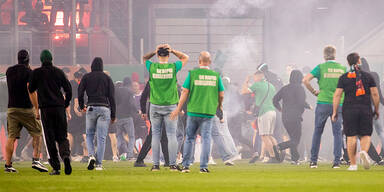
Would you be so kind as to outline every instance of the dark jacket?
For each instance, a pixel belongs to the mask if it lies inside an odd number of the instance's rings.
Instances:
[[[275,108],[282,111],[282,116],[283,120],[288,120],[292,118],[301,118],[302,115],[305,109],[305,108],[309,108],[309,106],[306,101],[306,96],[305,91],[302,85],[301,84],[303,78],[303,74],[299,71],[297,70],[293,70],[290,76],[290,80],[289,84],[281,88],[278,93],[274,96],[273,101]],[[280,101],[281,99],[282,101],[282,107],[281,108]]]
[[[147,102],[149,98],[150,91],[150,87],[149,82],[147,82],[145,87],[141,95],[140,102],[140,107],[142,114],[146,114],[147,110]]]
[[[122,118],[133,117],[134,115],[138,113],[138,111],[135,104],[133,93],[129,88],[125,86],[121,86],[116,88],[116,96],[117,114],[117,118]]]
[[[384,98],[382,94],[380,82],[380,78],[377,72],[374,72],[370,70],[370,67],[366,59],[365,58],[361,58],[361,70],[368,72],[371,74],[375,82],[378,89],[380,101],[381,104],[384,105]]]
[[[103,63],[101,59],[96,59],[92,62],[91,69],[93,71],[83,76],[78,89],[78,100],[80,109],[84,109],[84,93],[86,93],[88,97],[88,101],[87,106],[105,106],[111,108],[111,118],[116,118],[116,111],[115,94],[114,85],[112,79],[108,75],[103,72]]]
[[[44,62],[41,67],[34,70],[32,76],[29,86],[29,90],[32,94],[32,92],[38,91],[39,108],[58,107],[63,107],[67,108],[69,105],[72,98],[72,92],[70,83],[62,70],[54,66],[53,66],[52,62]],[[65,100],[61,90],[64,89],[65,96]]]
[[[23,64],[16,64],[16,65],[9,67],[6,72],[6,78],[8,90],[4,92],[8,94],[6,102],[7,100],[8,104],[8,108],[32,108],[32,104],[29,97],[28,89],[27,84],[30,82],[32,74],[32,70],[27,66]]]

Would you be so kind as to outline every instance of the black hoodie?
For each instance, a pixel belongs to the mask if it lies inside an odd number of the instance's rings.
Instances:
[[[377,72],[373,72],[371,71],[368,63],[366,59],[365,58],[361,58],[361,70],[368,72],[371,74],[375,82],[378,89],[380,101],[381,104],[384,105],[384,98],[382,94],[380,82],[380,78]]]
[[[103,72],[103,62],[101,58],[95,58],[92,63],[91,68],[91,72],[83,76],[78,89],[78,100],[80,109],[84,109],[84,93],[85,91],[88,97],[88,101],[87,106],[105,106],[111,108],[111,118],[116,118],[116,109],[115,98],[114,93],[115,95],[114,85],[112,79],[108,75]]]
[[[300,71],[296,70],[292,70],[290,77],[290,81],[289,84],[281,88],[278,93],[274,96],[273,101],[275,108],[282,111],[282,117],[284,120],[288,120],[291,118],[301,118],[305,108],[309,108],[309,106],[306,101],[306,96],[305,91],[302,85],[301,85],[303,77],[303,75]],[[283,100],[283,104],[281,109],[280,100]]]
[[[31,80],[29,86],[29,90],[31,93],[37,90],[38,96],[39,108],[57,107],[63,107],[67,108],[69,105],[72,98],[72,91],[70,83],[62,70],[54,66],[51,61],[43,62],[42,67],[38,68],[33,71]],[[65,95],[65,100],[61,90],[64,89]]]

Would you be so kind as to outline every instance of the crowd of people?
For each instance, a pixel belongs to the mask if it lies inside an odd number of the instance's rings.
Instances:
[[[32,0],[19,0],[19,11],[22,11],[26,13],[20,18],[20,21],[33,28],[36,30],[41,31],[51,30],[52,31],[56,30],[56,22],[58,17],[58,13],[60,10],[63,14],[62,18],[63,22],[63,28],[66,33],[70,31],[70,22],[72,11],[72,0],[44,0],[46,1],[37,0],[34,4]],[[105,22],[106,10],[105,8],[106,2],[101,0],[94,0],[90,2],[89,0],[76,0],[76,8],[78,8],[78,22],[76,26],[76,30],[83,30],[88,27],[92,28],[97,26],[100,27],[105,27]],[[91,8],[90,17],[90,21],[88,25],[88,23],[84,24],[84,16],[86,12],[85,6],[87,5]],[[5,0],[0,0],[0,13],[5,12],[2,7],[2,6],[8,2]],[[49,17],[45,12],[44,7],[46,6],[50,6],[49,13]],[[0,20],[0,25],[11,22],[4,22],[2,17]],[[11,16],[10,19],[14,19]]]
[[[220,157],[225,165],[234,166],[237,160],[248,159],[251,164],[257,161],[265,163],[281,163],[288,160],[293,165],[300,165],[309,156],[309,168],[317,168],[319,160],[319,151],[322,146],[321,139],[327,120],[331,119],[333,138],[333,161],[332,168],[339,168],[344,164],[348,164],[351,171],[357,170],[356,156],[358,140],[360,144],[359,156],[366,170],[371,166],[370,159],[379,165],[383,165],[382,154],[383,150],[377,151],[370,140],[374,126],[383,144],[384,138],[379,113],[379,105],[384,103],[384,99],[381,93],[379,75],[370,71],[367,61],[356,53],[351,53],[347,58],[350,70],[335,61],[336,49],[333,45],[324,48],[324,63],[303,72],[291,66],[287,67],[289,77],[285,83],[263,63],[257,66],[252,74],[246,77],[244,82],[240,87],[221,74],[211,69],[212,60],[209,52],[203,51],[188,74],[182,86],[178,84],[177,73],[190,63],[188,54],[173,49],[167,44],[161,44],[153,51],[143,56],[143,62],[149,74],[149,78],[145,85],[141,85],[136,78],[125,77],[122,81],[113,82],[108,71],[104,71],[102,58],[98,57],[94,58],[89,72],[83,67],[73,73],[66,68],[61,69],[53,65],[53,57],[49,50],[42,51],[40,57],[42,67],[32,70],[29,64],[29,53],[25,49],[18,52],[18,64],[8,68],[5,78],[0,81],[1,89],[1,127],[6,128],[7,138],[4,156],[5,162],[5,172],[18,172],[11,163],[23,157],[24,161],[32,157],[32,168],[42,172],[48,172],[48,168],[39,159],[47,160],[52,168],[51,175],[59,175],[61,170],[60,159],[64,162],[64,172],[68,175],[72,173],[71,161],[80,161],[87,164],[87,170],[104,170],[103,163],[104,159],[111,159],[115,162],[129,160],[134,161],[134,167],[145,167],[148,159],[152,160],[151,171],[160,171],[161,163],[171,171],[190,172],[190,166],[196,162],[200,162],[200,172],[209,173],[208,164],[216,164],[213,157]],[[314,113],[314,128],[302,125],[306,113]],[[301,138],[306,129],[314,132],[311,140]],[[317,98],[315,110],[310,99],[309,93]],[[111,157],[104,157],[107,147],[112,151]],[[318,90],[311,83],[312,79],[317,79]],[[169,62],[171,54],[177,58],[176,62]],[[152,148],[152,158],[146,157]],[[153,61],[153,56],[157,56],[157,61]]]

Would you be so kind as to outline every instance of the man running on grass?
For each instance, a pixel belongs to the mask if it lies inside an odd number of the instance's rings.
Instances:
[[[201,52],[199,58],[199,68],[190,71],[184,83],[181,97],[177,109],[172,112],[171,119],[176,119],[189,96],[186,129],[186,139],[183,151],[183,167],[182,172],[188,173],[189,171],[190,161],[195,143],[196,135],[199,128],[201,129],[202,147],[200,159],[200,173],[209,173],[208,166],[211,144],[211,133],[213,118],[218,108],[222,111],[222,103],[224,96],[224,86],[220,76],[217,72],[210,70],[209,66],[211,63],[211,58],[209,52]]]
[[[14,144],[16,140],[20,138],[20,132],[23,126],[26,128],[33,139],[33,155],[32,168],[39,170],[41,172],[47,172],[48,170],[45,166],[41,164],[39,160],[42,128],[38,119],[40,119],[37,96],[36,92],[28,92],[28,88],[32,71],[29,64],[29,54],[25,49],[18,52],[18,64],[8,68],[6,73],[9,97],[8,104],[7,118],[8,130],[8,137],[6,145],[6,155],[5,172],[18,172],[14,167],[13,169],[11,160],[14,150]]]
[[[179,169],[176,165],[177,149],[177,140],[176,135],[177,123],[177,119],[170,120],[170,113],[175,110],[179,99],[177,89],[177,79],[176,75],[187,62],[189,58],[189,56],[179,51],[174,50],[167,44],[157,45],[156,51],[149,53],[143,57],[143,60],[149,73],[150,93],[150,116],[152,127],[152,144],[153,164],[152,171],[159,171],[160,146],[161,128],[164,121],[168,140],[170,171],[176,171]],[[169,63],[169,54],[172,53],[181,60],[174,63]],[[158,62],[152,62],[148,60],[157,54],[158,58]]]

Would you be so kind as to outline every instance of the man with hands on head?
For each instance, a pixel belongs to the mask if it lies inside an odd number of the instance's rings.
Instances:
[[[143,57],[143,61],[149,73],[150,95],[150,116],[152,127],[152,143],[153,165],[151,171],[159,171],[160,147],[161,128],[163,122],[165,125],[168,141],[169,161],[171,171],[176,171],[180,169],[176,164],[177,150],[177,139],[176,135],[177,125],[177,119],[170,119],[170,113],[176,109],[179,98],[177,90],[177,80],[176,75],[187,62],[189,58],[189,56],[179,51],[173,49],[167,44],[162,44],[157,46],[156,50],[147,54]],[[169,62],[170,53],[174,54],[179,60],[173,63]],[[158,58],[158,62],[151,62],[150,60],[156,54]]]

